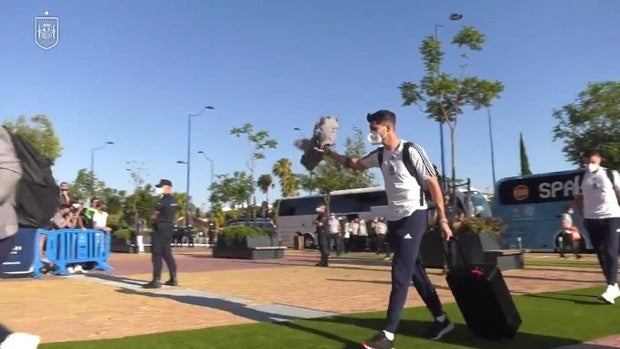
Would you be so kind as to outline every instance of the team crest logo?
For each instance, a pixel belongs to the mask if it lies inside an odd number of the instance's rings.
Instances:
[[[35,26],[35,44],[43,49],[48,50],[54,47],[58,44],[59,38],[59,18],[57,17],[49,16],[50,12],[45,11],[43,17],[36,17],[34,22]]]
[[[513,189],[513,196],[516,200],[521,201],[527,199],[529,196],[529,189],[526,185],[520,184]]]

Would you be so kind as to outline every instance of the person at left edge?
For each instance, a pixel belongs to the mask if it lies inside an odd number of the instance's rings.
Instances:
[[[151,216],[151,220],[153,227],[153,231],[151,239],[151,248],[153,271],[153,278],[150,282],[143,286],[143,288],[161,288],[162,259],[165,261],[170,274],[170,279],[164,284],[170,286],[178,286],[177,271],[176,263],[172,254],[171,245],[173,237],[174,224],[178,210],[178,204],[172,195],[172,184],[170,180],[162,179],[156,186],[157,192],[161,195]]]

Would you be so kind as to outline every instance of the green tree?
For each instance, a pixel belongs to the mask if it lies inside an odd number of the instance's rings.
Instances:
[[[136,222],[136,216],[144,219],[148,222],[150,215],[154,209],[158,198],[157,196],[153,195],[154,189],[150,184],[146,184],[144,187],[140,187],[135,189],[133,194],[126,197],[125,200],[124,211],[123,216]]]
[[[141,204],[141,200],[147,198],[139,193],[144,188],[145,178],[147,174],[147,170],[143,162],[130,161],[132,162],[126,162],[127,166],[126,170],[129,174],[134,186],[134,193],[127,198],[126,204],[131,206],[131,214],[133,217],[133,223],[136,224],[141,217],[145,219],[150,217],[150,211],[145,214],[141,214],[140,210],[138,210],[138,206]],[[148,199],[149,202],[153,200]]]
[[[101,191],[99,196],[106,204],[107,208],[107,212],[111,215],[121,215],[123,208],[123,204],[125,200],[126,194],[125,190],[118,190],[112,188],[104,187]]]
[[[213,205],[212,204],[213,218],[217,227],[221,227],[225,226],[226,220],[226,216],[223,210],[222,203],[217,203]]]
[[[253,184],[254,181],[256,164],[257,160],[264,159],[265,157],[264,151],[267,149],[275,149],[277,146],[277,142],[275,139],[271,139],[268,131],[260,130],[255,132],[252,124],[247,123],[238,128],[232,128],[229,133],[238,137],[245,135],[253,147],[253,152],[248,163],[248,167],[250,171],[250,179]],[[250,195],[251,197],[252,208],[256,207],[256,202],[254,186],[252,186],[248,198],[248,207],[250,207]],[[256,218],[256,213],[254,209],[252,209],[252,218]]]
[[[13,133],[19,134],[32,144],[42,156],[49,158],[53,163],[61,154],[63,149],[60,140],[55,131],[51,120],[46,115],[37,115],[27,118],[22,115],[17,118],[14,122],[6,121],[3,125],[9,129]]]
[[[522,133],[520,133],[520,156],[521,174],[522,176],[527,175],[531,175],[532,173],[529,166],[529,162],[523,138]]]
[[[483,107],[489,107],[492,100],[498,98],[504,87],[500,81],[494,82],[476,77],[465,75],[469,60],[469,54],[473,51],[480,51],[485,40],[485,36],[470,26],[466,26],[455,35],[451,43],[456,45],[463,49],[460,76],[456,77],[449,73],[441,72],[441,65],[444,55],[440,43],[436,37],[428,36],[421,42],[420,51],[427,72],[421,79],[419,84],[411,82],[403,82],[399,87],[404,106],[415,105],[422,107],[429,118],[448,125],[450,129],[451,149],[451,170],[452,186],[456,177],[455,136],[458,117],[462,114],[465,107],[470,107],[477,110]]]
[[[105,183],[97,179],[95,175],[85,168],[78,170],[76,177],[72,183],[70,190],[70,194],[72,198],[82,201],[87,201],[94,197],[101,197],[103,193],[105,187]]]
[[[237,208],[243,205],[254,188],[254,182],[246,172],[235,171],[232,176],[225,174],[216,175],[216,180],[212,183],[209,189],[211,194],[209,200],[213,206],[227,204],[233,209]]]
[[[272,176],[269,174],[263,174],[258,178],[257,183],[257,185],[263,194],[265,194],[267,203],[269,203],[269,189],[274,187],[273,180]]]
[[[620,81],[605,81],[601,82],[589,83],[585,90],[579,93],[575,101],[555,110],[552,115],[557,120],[557,124],[553,129],[554,141],[560,140],[564,143],[563,152],[568,160],[576,165],[581,165],[585,154],[589,151],[596,150],[606,159],[605,167],[620,169]]]
[[[324,196],[324,200],[328,210],[331,192],[337,190],[369,187],[373,185],[373,177],[368,171],[362,172],[356,171],[337,164],[333,159],[326,157],[316,168],[307,175],[300,175],[302,188],[310,192],[316,192]],[[356,127],[354,137],[348,137],[345,142],[346,149],[344,153],[349,156],[358,157],[364,156],[366,152],[361,130]]]
[[[284,197],[290,197],[299,195],[299,190],[300,184],[298,176],[293,173],[292,169],[292,165],[289,159],[285,158],[281,158],[273,165],[272,170],[273,175],[279,178],[279,181],[281,189],[281,195]]]
[[[185,192],[173,192],[172,195],[177,202],[178,204],[177,219],[182,218],[180,217],[185,217],[186,212],[191,212],[194,206],[191,202],[190,205],[189,211],[187,211],[187,196]]]
[[[366,146],[367,142],[363,132],[359,127],[353,127],[353,135],[345,139],[345,155],[355,158],[363,158],[367,153]],[[346,168],[344,168],[343,174],[347,177],[347,181],[351,183],[346,186],[352,188],[368,187],[373,185],[374,177],[370,171],[356,171]]]

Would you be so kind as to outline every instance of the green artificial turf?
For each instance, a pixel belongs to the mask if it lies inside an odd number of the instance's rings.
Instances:
[[[537,259],[529,258],[525,260],[525,266],[540,266],[563,267],[568,267],[575,268],[573,267],[588,268],[596,268],[600,269],[600,266],[598,260],[586,260],[564,259]]]
[[[496,342],[477,339],[470,335],[456,304],[446,304],[445,309],[457,327],[440,342],[431,342],[420,337],[429,324],[430,316],[425,308],[405,309],[394,347],[403,349],[410,348],[550,348],[577,343],[609,335],[620,334],[620,305],[605,305],[595,297],[602,291],[599,287],[533,295],[515,296],[514,299],[523,320],[517,336],[512,341]],[[385,311],[311,320],[302,320],[280,323],[266,323],[220,327],[198,330],[162,333],[109,340],[43,344],[40,349],[78,349],[147,348],[242,349],[306,348],[310,349],[331,348],[345,349],[360,347],[359,342],[375,334],[384,324]],[[131,315],[118,321],[118,326],[131,326]]]

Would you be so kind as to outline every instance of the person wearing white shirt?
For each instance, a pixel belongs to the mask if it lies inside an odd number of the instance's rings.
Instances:
[[[368,237],[367,224],[365,220],[360,218],[359,223],[359,228],[358,232],[359,240],[359,247],[362,251],[366,251],[366,249],[368,245]]]
[[[388,201],[388,209],[386,216],[394,254],[391,274],[392,282],[387,313],[387,322],[383,330],[372,338],[362,343],[365,349],[392,349],[394,338],[407,297],[408,291],[412,281],[435,321],[426,334],[427,338],[437,340],[454,329],[454,325],[446,315],[436,291],[420,261],[420,245],[427,226],[427,216],[428,204],[422,192],[423,187],[427,187],[437,207],[439,225],[443,236],[447,241],[453,234],[445,215],[442,191],[438,181],[438,175],[422,147],[402,139],[396,134],[396,115],[388,110],[380,110],[372,114],[367,115],[370,131],[368,138],[371,143],[380,146],[362,158],[354,158],[336,153],[327,148],[318,150],[333,158],[338,164],[360,171],[376,167],[381,169]],[[411,174],[404,161],[405,155],[415,169],[416,175]]]
[[[109,213],[105,212],[106,208],[105,204],[101,201],[97,207],[97,211],[94,213],[93,218],[93,225],[94,229],[98,229],[107,232],[111,231],[111,230],[107,225],[108,214]]]
[[[351,228],[351,224],[346,217],[341,217],[341,221],[344,221],[343,230],[343,251],[346,255],[350,249],[350,242]]]
[[[340,232],[340,222],[336,216],[335,213],[331,213],[328,222],[328,244],[331,249],[332,244],[334,245],[336,250],[337,256],[340,256],[342,252],[342,244],[341,240],[342,240]]]
[[[587,155],[585,161],[587,167],[575,196],[576,206],[587,230],[593,247],[597,255],[607,286],[600,298],[610,304],[614,304],[616,298],[620,297],[620,290],[617,283],[618,265],[617,267],[620,227],[620,206],[618,202],[620,195],[620,177],[617,171],[601,167],[602,158],[598,152],[594,151]]]

